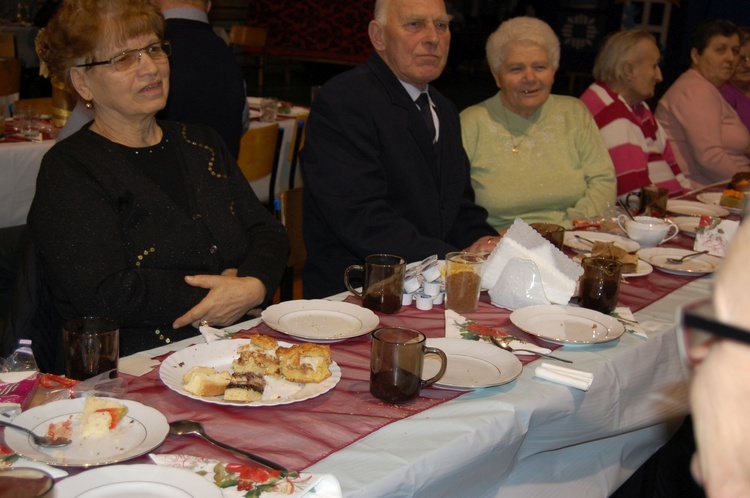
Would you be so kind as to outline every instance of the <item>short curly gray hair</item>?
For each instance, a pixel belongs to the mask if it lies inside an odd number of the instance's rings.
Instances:
[[[489,36],[486,46],[487,60],[492,74],[496,79],[502,65],[505,61],[506,51],[509,45],[519,42],[530,42],[539,45],[547,51],[552,68],[556,71],[559,67],[560,55],[560,41],[548,24],[536,18],[523,16],[510,19],[501,23],[498,29]]]

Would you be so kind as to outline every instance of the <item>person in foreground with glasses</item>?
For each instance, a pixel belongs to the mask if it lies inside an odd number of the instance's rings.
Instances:
[[[697,449],[692,462],[692,472],[697,481],[703,485],[709,497],[750,497],[750,431],[747,426],[750,413],[750,302],[745,291],[750,274],[750,223],[743,223],[737,232],[715,281],[713,299],[685,306],[681,314],[681,346],[693,370],[690,401]]]
[[[722,95],[735,110],[746,127],[750,129],[750,27],[739,27],[740,41],[739,61],[728,83],[724,84],[721,89]]]
[[[36,194],[28,218],[32,240],[37,246],[60,319],[91,315],[111,317],[120,324],[121,356],[197,334],[193,327],[205,322],[214,326],[229,325],[243,318],[247,312],[270,301],[285,269],[289,246],[285,230],[259,202],[219,135],[208,126],[157,120],[154,115],[165,106],[169,90],[169,42],[163,39],[164,21],[158,9],[147,0],[67,0],[39,38],[42,58],[52,73],[64,78],[95,111],[95,119],[65,140],[57,143],[44,157],[38,177]]]

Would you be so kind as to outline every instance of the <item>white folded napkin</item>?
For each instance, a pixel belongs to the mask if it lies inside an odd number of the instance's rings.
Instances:
[[[216,340],[222,340],[227,338],[227,334],[224,330],[218,329],[210,326],[204,325],[199,326],[199,330],[205,339],[207,343],[212,342]]]
[[[118,371],[133,376],[141,376],[147,374],[156,366],[160,364],[158,360],[153,359],[146,355],[138,353],[118,360]]]
[[[575,292],[577,282],[583,271],[582,267],[574,262],[521,219],[516,219],[483,265],[482,274],[482,287],[491,289],[490,295],[496,305],[504,298],[492,296],[497,284],[501,290],[503,283],[501,277],[506,267],[513,259],[529,260],[533,262],[541,278],[544,296],[552,304],[567,304]],[[518,301],[523,302],[525,295],[519,295],[512,305],[518,307]],[[538,304],[538,294],[533,301],[525,304]],[[517,292],[526,293],[525,287],[521,286]],[[535,278],[532,273],[528,278]]]
[[[511,336],[499,330],[479,324],[466,318],[452,310],[445,309],[445,337],[450,338],[462,338],[472,340],[482,340],[491,343],[486,336],[491,335],[499,341],[508,343],[512,349],[521,348],[544,354],[549,354],[551,350],[519,339]],[[535,353],[523,351],[514,351],[514,354],[521,355],[530,355]]]
[[[625,331],[646,340],[649,338],[640,323],[637,322],[630,308],[626,307],[616,307],[613,313],[613,315],[619,318],[622,318],[621,323],[625,326]]]
[[[588,391],[593,381],[593,374],[586,372],[556,365],[546,363],[542,363],[541,365],[535,368],[535,376],[539,378],[571,387],[584,391]]]
[[[13,463],[12,467],[17,468],[33,468],[41,470],[49,474],[55,479],[68,476],[68,472],[62,469],[50,466],[43,463],[34,461],[28,460],[24,458],[19,458]]]
[[[265,498],[315,496],[315,498],[341,498],[342,492],[338,480],[331,474],[313,474],[301,472],[290,471],[283,477],[279,476],[277,471],[249,473],[253,479],[265,479],[261,481],[250,480],[257,491],[259,486],[265,488],[259,492],[258,497]],[[214,483],[215,468],[218,464],[227,465],[220,461],[187,455],[155,454],[148,454],[152,461],[158,465],[186,469],[201,475],[210,482]],[[220,489],[225,498],[242,498],[246,496],[248,488],[241,492],[236,485]],[[260,468],[249,463],[246,468]]]

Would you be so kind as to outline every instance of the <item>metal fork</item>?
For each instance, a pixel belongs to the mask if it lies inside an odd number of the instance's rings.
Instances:
[[[685,255],[680,258],[674,258],[668,257],[666,260],[667,263],[674,264],[680,264],[689,259],[701,255],[706,254],[710,251],[707,250],[691,253]]]

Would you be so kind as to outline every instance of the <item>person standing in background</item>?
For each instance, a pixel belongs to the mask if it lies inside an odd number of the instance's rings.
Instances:
[[[238,156],[241,136],[249,128],[249,112],[243,74],[231,50],[222,39],[215,34],[208,21],[208,14],[211,4],[210,0],[154,0],[155,4],[160,7],[166,22],[165,38],[170,41],[172,52],[169,59],[171,75],[171,87],[167,106],[158,114],[158,118],[190,123],[202,123],[211,127],[221,135],[236,160]],[[63,140],[94,118],[94,112],[79,101],[56,140]]]

